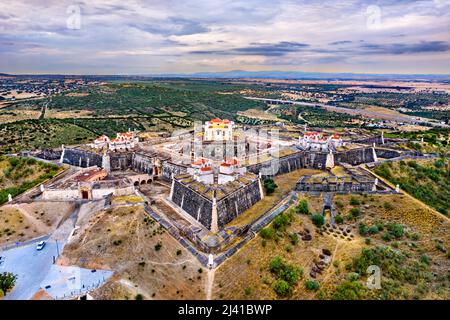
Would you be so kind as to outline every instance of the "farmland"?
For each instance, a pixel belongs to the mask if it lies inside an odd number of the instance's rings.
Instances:
[[[0,167],[2,170],[0,173],[0,205],[6,202],[8,198],[8,194],[10,194],[14,197],[44,181],[51,178],[61,171],[62,169],[52,164],[46,163],[29,158],[20,158],[0,156]]]

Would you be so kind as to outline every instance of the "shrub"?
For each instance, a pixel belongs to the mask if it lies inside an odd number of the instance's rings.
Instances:
[[[359,226],[359,234],[363,236],[367,234],[367,228],[365,224],[364,223],[360,223]]]
[[[306,280],[305,282],[305,286],[307,290],[312,291],[317,291],[320,287],[320,285],[318,281],[314,280]]]
[[[378,227],[376,225],[372,225],[374,226],[369,227],[367,231],[368,231],[369,234],[375,234],[379,232]]]
[[[309,214],[309,209],[307,200],[301,200],[296,207],[296,212],[298,213],[305,214]]]
[[[360,209],[358,208],[353,208],[349,210],[349,215],[353,216],[351,217],[355,217],[359,216],[360,212]]]
[[[251,294],[251,288],[250,287],[246,287],[244,290],[244,294],[247,296]]]
[[[278,187],[275,182],[271,179],[265,179],[264,182],[264,186],[266,193],[267,194],[269,195],[273,193]]]
[[[281,296],[285,296],[289,294],[290,290],[290,286],[288,282],[284,280],[280,279],[279,279],[275,281],[272,286],[273,290],[279,295]]]
[[[337,300],[357,300],[362,298],[364,293],[363,286],[357,281],[346,281],[338,286],[334,292],[332,296],[332,299]]]
[[[343,223],[344,220],[342,216],[340,215],[336,215],[334,219],[337,224],[339,224]]]
[[[142,294],[138,294],[135,296],[135,300],[143,300],[143,295]]]
[[[267,240],[265,239],[264,238],[261,242],[262,247],[266,247],[267,243]]]
[[[318,227],[321,227],[324,223],[324,217],[320,214],[313,214],[311,218],[314,225]]]
[[[366,245],[370,245],[371,243],[371,239],[369,238],[365,238],[365,243]]]
[[[352,196],[350,200],[350,205],[360,205],[360,201],[355,197]]]
[[[178,256],[182,254],[182,252],[179,248],[176,252],[177,257]]]
[[[420,259],[420,263],[421,262],[427,265],[429,265],[430,264],[430,260],[428,256],[425,254],[423,254]]]
[[[289,235],[290,241],[292,245],[296,245],[298,243],[299,239],[298,235],[296,233],[292,233],[290,234]]]
[[[290,224],[291,220],[288,214],[285,214],[284,212],[280,214],[273,220],[273,226],[275,229],[279,229],[284,231],[287,225]]]
[[[383,239],[381,240],[388,241],[392,240],[392,237],[390,233],[389,232],[385,232],[382,236],[381,238]]]
[[[385,203],[383,205],[386,210],[392,210],[394,207],[391,203],[387,202],[383,202]]]
[[[260,234],[260,236],[264,239],[273,239],[275,234],[275,231],[271,228],[268,227],[266,228],[261,229]]]
[[[2,290],[4,294],[5,293],[14,287],[15,283],[17,279],[17,275],[14,274],[9,272],[2,272],[4,273],[0,273],[0,290]]]
[[[159,241],[154,247],[155,251],[159,251],[161,249],[162,245],[161,241],[160,243]]]
[[[383,231],[384,229],[384,224],[380,222],[381,223],[377,223],[376,225],[379,231]]]
[[[396,238],[401,238],[404,234],[404,229],[403,225],[399,224],[391,224],[387,226],[390,234]]]
[[[284,265],[282,260],[281,257],[277,256],[278,257],[273,258],[270,263],[269,268],[269,270],[273,273],[277,274],[280,272]]]
[[[359,273],[353,272],[352,272],[348,274],[348,280],[351,281],[355,281],[359,280],[360,276]]]
[[[343,202],[339,201],[336,201],[336,206],[341,209],[344,207],[344,206]]]
[[[269,270],[277,276],[277,278],[281,279],[288,282],[289,284],[293,284],[297,282],[299,277],[299,276],[303,274],[303,271],[299,268],[295,266],[286,263],[280,258],[282,257],[277,256],[271,260],[269,267]]]

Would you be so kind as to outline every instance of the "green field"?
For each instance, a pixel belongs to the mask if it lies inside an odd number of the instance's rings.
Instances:
[[[11,153],[16,153],[22,150],[33,150],[43,148],[59,147],[63,144],[69,145],[76,144],[85,143],[97,137],[95,133],[79,126],[74,124],[59,120],[26,120],[5,124],[0,125],[0,154]]]
[[[63,169],[53,164],[43,162],[30,158],[24,158],[0,156],[0,205],[4,203],[8,200],[8,194],[10,194],[14,197],[45,181],[45,180],[50,179]]]

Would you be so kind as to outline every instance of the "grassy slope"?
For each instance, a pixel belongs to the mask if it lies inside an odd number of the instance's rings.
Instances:
[[[395,184],[399,184],[400,188],[420,200],[434,208],[443,214],[447,214],[450,207],[450,160],[447,158],[441,158],[436,160],[418,161],[409,161],[387,162],[375,168],[375,173]]]
[[[52,164],[46,163],[32,159],[0,156],[0,167],[2,171],[0,173],[0,204],[5,203],[8,199],[8,194],[10,194],[14,197],[39,184],[46,180],[51,178],[63,169]]]
[[[350,195],[340,195],[335,197],[335,203],[340,202],[337,211],[346,218],[351,208],[358,207],[362,213],[352,220],[344,219],[344,227],[353,226],[354,240],[348,241],[326,234],[320,235],[312,225],[310,215],[297,215],[294,221],[287,229],[287,233],[298,232],[308,227],[314,236],[311,242],[301,241],[296,245],[291,245],[286,233],[279,237],[278,241],[268,240],[264,248],[260,235],[251,241],[217,269],[214,290],[215,298],[224,299],[280,299],[271,287],[275,279],[269,268],[269,263],[274,257],[279,256],[289,263],[304,269],[304,275],[292,289],[286,299],[339,299],[352,297],[358,299],[376,298],[385,299],[449,299],[447,272],[449,242],[448,235],[448,219],[434,212],[424,205],[411,204],[409,198],[401,195],[359,196],[360,205],[350,205]],[[365,284],[367,277],[366,272],[360,272],[358,281],[348,281],[357,270],[353,261],[372,261],[366,257],[361,257],[364,248],[376,251],[375,247],[389,247],[376,256],[382,260],[382,290],[366,290]],[[321,289],[317,291],[310,291],[305,288],[305,280],[309,278],[309,273],[313,262],[325,247],[333,253],[333,261],[317,279]],[[405,232],[399,239],[383,240],[382,237],[388,226],[393,223],[401,224]],[[373,235],[359,235],[358,227],[361,222],[368,226],[375,224],[385,224],[385,230]],[[323,204],[320,197],[307,197],[311,212],[318,212]],[[392,250],[399,252],[400,259],[394,255],[385,255]],[[429,264],[424,263],[423,255],[427,256]],[[366,243],[365,237],[371,238],[370,245]],[[392,203],[387,209],[384,203]],[[290,251],[286,250],[290,244]]]

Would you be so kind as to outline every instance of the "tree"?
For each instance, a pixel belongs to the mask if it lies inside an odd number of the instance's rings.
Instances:
[[[335,215],[335,221],[338,225],[339,224],[343,223],[343,217],[341,215],[337,215],[336,217]]]
[[[138,294],[135,296],[135,300],[143,300],[143,295],[142,294]]]
[[[279,273],[282,269],[284,266],[283,262],[281,258],[282,257],[277,256],[271,260],[269,268],[272,273],[279,274]]]
[[[271,179],[265,179],[264,182],[264,186],[266,193],[266,194],[270,195],[271,194],[275,191],[276,188],[278,188],[277,184]]]
[[[352,196],[350,200],[350,204],[353,205],[360,205],[360,201],[355,197]]]
[[[314,225],[318,227],[321,227],[324,223],[324,217],[320,214],[313,214],[311,218]]]
[[[0,274],[0,290],[2,290],[5,295],[6,293],[6,292],[13,288],[17,279],[17,275],[7,272],[5,272]]]
[[[296,212],[298,213],[305,214],[309,214],[309,209],[307,200],[301,200],[296,207]]]
[[[261,229],[260,234],[260,236],[264,239],[272,239],[275,235],[275,231],[271,228],[268,227],[266,228]]]
[[[306,280],[305,282],[305,286],[307,290],[313,291],[317,291],[320,287],[320,285],[318,281],[314,280]]]
[[[278,295],[282,296],[286,296],[290,291],[290,286],[288,282],[282,279],[279,279],[275,281],[272,286],[274,290]]]
[[[349,214],[353,216],[354,217],[355,217],[359,216],[360,212],[360,209],[358,208],[353,208],[349,210]]]

